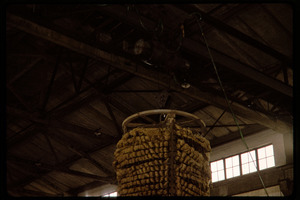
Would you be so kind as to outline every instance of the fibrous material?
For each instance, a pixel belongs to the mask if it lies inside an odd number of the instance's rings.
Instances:
[[[209,185],[211,177],[209,163],[209,159],[211,148],[208,140],[198,134],[194,134],[189,128],[183,128],[175,124],[170,127],[136,128],[124,134],[122,138],[117,144],[117,148],[114,154],[115,158],[113,165],[116,172],[118,184],[118,194],[121,196],[148,196],[152,195],[175,196],[209,196]]]

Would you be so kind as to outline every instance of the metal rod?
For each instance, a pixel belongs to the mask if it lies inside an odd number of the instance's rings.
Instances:
[[[122,136],[122,132],[117,121],[115,116],[110,105],[107,100],[104,100],[105,105],[112,119],[115,126],[116,130],[119,134],[120,138]]]
[[[79,82],[77,86],[78,92],[79,93],[81,88],[83,79],[85,75],[86,70],[88,65],[89,59],[89,57],[87,57],[83,68],[81,76]]]
[[[56,164],[59,163],[59,160],[54,148],[47,134],[48,133],[44,133],[42,130],[42,132],[45,137],[49,147],[50,147],[50,149],[54,156],[56,161]]]
[[[17,80],[21,77],[27,72],[29,71],[43,59],[40,57],[38,58],[37,58],[29,65],[19,73],[12,78],[8,83],[8,85],[11,85]]]
[[[47,91],[46,96],[42,105],[42,111],[46,111],[45,110],[48,100],[49,99],[52,87],[57,71],[58,67],[60,63],[61,58],[61,54],[59,54],[59,55],[56,62],[52,75],[50,82],[48,86],[48,90]]]
[[[11,85],[7,85],[7,87],[11,92],[18,100],[28,111],[32,112],[34,111],[30,105],[26,102],[25,101],[15,90]]]
[[[139,117],[148,115],[159,114],[174,114],[183,116],[188,118],[197,119],[200,125],[204,128],[205,126],[205,124],[200,118],[193,114],[188,113],[183,111],[167,109],[157,109],[153,110],[149,110],[136,113],[128,117],[123,121],[122,126],[124,133],[128,132],[126,127],[129,122]]]
[[[69,64],[72,77],[73,84],[75,92],[78,94],[79,93],[76,81],[73,67],[72,62],[70,56],[70,54],[68,54],[68,58],[70,59]]]
[[[216,123],[220,120],[227,110],[227,109],[228,108],[224,109],[222,113],[217,119],[214,123],[205,134],[205,135],[202,136],[204,137],[209,134],[210,131],[215,127]]]

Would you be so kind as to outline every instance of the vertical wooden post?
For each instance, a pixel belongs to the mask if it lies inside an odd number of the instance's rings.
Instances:
[[[176,146],[175,142],[176,142],[174,133],[175,127],[174,128],[175,118],[175,114],[172,114],[172,113],[168,115],[166,121],[167,119],[167,127],[168,127],[170,132],[169,151],[169,172],[168,176],[169,174],[168,180],[169,178],[169,185],[168,192],[169,196],[176,196],[176,188],[175,180],[176,182],[175,171],[175,162],[176,150]]]

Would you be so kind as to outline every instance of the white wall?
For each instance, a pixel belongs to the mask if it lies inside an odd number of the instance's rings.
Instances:
[[[259,147],[273,143],[271,144],[273,144],[275,159],[275,165],[278,166],[285,165],[286,163],[286,158],[283,134],[275,132],[274,131],[270,129],[271,130],[267,130],[257,133],[253,134],[249,136],[245,136],[244,138],[247,144],[250,149]],[[228,143],[223,145],[218,146],[212,149],[210,160],[213,161],[233,155],[241,153],[246,151],[247,150],[244,144],[241,139],[240,139]]]

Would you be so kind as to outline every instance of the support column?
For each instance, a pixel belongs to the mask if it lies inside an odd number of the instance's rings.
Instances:
[[[293,129],[292,131],[288,131],[284,133],[281,134],[283,134],[284,146],[286,157],[286,164],[291,164],[295,163],[293,161],[293,149],[294,151],[293,144],[294,140],[293,139]]]

